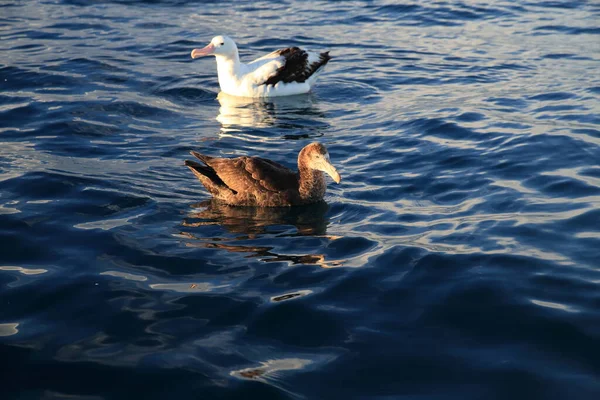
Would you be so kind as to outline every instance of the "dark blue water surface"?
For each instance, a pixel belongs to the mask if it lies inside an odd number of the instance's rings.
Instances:
[[[596,1],[265,2],[10,0],[0,2],[0,397],[11,399],[598,399],[600,392],[600,6]],[[293,167],[299,150],[315,139],[326,144],[343,178],[340,186],[330,182],[325,204],[293,209],[230,208],[210,203],[208,194],[183,163],[191,149],[214,155],[263,155]],[[189,53],[222,32],[236,38],[245,61],[290,44],[331,51],[333,59],[311,95],[258,102],[219,96],[214,59],[191,60]]]

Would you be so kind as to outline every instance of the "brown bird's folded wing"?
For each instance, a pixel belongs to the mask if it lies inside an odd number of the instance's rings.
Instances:
[[[279,192],[295,188],[297,188],[297,178],[296,173],[278,163],[265,159],[257,157],[240,157],[235,159],[215,158],[207,160],[207,164],[214,169],[220,179],[230,188],[239,193],[251,191],[264,191]]]

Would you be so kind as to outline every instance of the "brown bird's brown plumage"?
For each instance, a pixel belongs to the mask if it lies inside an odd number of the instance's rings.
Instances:
[[[262,206],[269,207],[303,205],[317,202],[323,199],[326,189],[326,184],[323,172],[328,173],[338,184],[341,178],[335,167],[329,162],[329,155],[325,146],[319,143],[311,143],[302,149],[298,156],[298,171],[295,172],[278,163],[267,159],[256,157],[220,158],[203,155],[193,151],[191,153],[203,163],[186,160],[185,163],[214,197],[230,205],[243,206]]]

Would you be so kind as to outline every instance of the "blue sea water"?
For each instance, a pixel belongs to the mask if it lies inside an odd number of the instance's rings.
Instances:
[[[1,399],[600,399],[600,3],[593,1],[278,1],[270,2],[7,0],[0,3],[0,395]],[[205,190],[183,164],[191,149],[218,156],[261,155],[293,167],[299,150],[313,140],[325,143],[343,179],[339,186],[330,181],[325,204],[293,209],[230,208],[211,203]],[[291,44],[330,52],[333,58],[311,95],[259,101],[219,96],[214,59],[191,60],[189,53],[222,32],[235,38],[245,61]]]

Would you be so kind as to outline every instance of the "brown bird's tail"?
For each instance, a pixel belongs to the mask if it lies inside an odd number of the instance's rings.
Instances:
[[[222,192],[231,192],[231,190],[219,177],[214,169],[204,163],[204,165],[195,161],[185,160],[184,165],[188,167],[214,197],[221,197],[224,193]],[[204,162],[210,158],[210,157],[202,155],[196,152],[192,151],[191,154]]]

